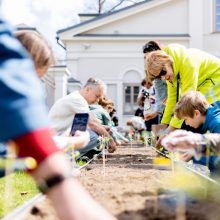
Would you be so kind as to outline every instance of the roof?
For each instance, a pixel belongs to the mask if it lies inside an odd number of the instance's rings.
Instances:
[[[35,31],[39,33],[37,29],[34,27],[29,26],[23,23],[19,24],[15,26],[16,30],[22,31],[23,30]]]
[[[167,38],[172,37],[189,37],[189,34],[82,34],[82,35],[80,34],[75,35],[78,37],[129,37],[127,38],[132,37],[169,37]]]
[[[71,78],[68,78],[67,82],[68,80],[68,83],[78,83],[82,84],[81,81],[78,80],[73,77],[69,77]]]
[[[98,16],[94,18],[83,22],[66,28],[58,30],[57,33],[58,34],[59,34],[72,29],[77,28],[84,25],[91,23],[95,21],[100,20],[107,17],[112,15],[115,14],[119,13],[126,10],[137,7],[143,4],[146,4],[146,2],[150,2],[155,0],[145,0],[143,1],[142,1],[133,5],[128,6],[118,10],[111,12],[106,13],[99,15]],[[97,14],[93,14],[90,16],[94,15],[93,16]],[[86,14],[84,15],[88,16],[88,14]],[[83,15],[82,13],[81,15]]]
[[[89,16],[87,17],[95,16],[99,16],[103,14],[97,13],[81,13],[77,15],[82,16]]]

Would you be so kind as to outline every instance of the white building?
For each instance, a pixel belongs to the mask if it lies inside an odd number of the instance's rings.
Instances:
[[[66,64],[71,76],[84,83],[89,77],[94,76],[102,79],[107,84],[108,92],[108,96],[114,101],[121,125],[136,110],[136,99],[141,81],[144,77],[144,71],[142,47],[148,40],[156,40],[166,45],[173,42],[182,44],[188,47],[194,47],[202,49],[215,55],[220,56],[220,18],[220,0],[147,0],[142,2],[111,13],[100,15],[95,15],[81,14],[82,22],[77,25],[57,31],[59,37],[66,49]]]

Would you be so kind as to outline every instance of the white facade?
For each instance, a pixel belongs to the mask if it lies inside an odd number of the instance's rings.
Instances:
[[[66,95],[67,95],[67,79],[70,75],[70,73],[66,66],[54,66],[50,68],[49,69],[46,75],[45,74],[42,80],[43,81],[46,93],[46,102],[48,109],[50,109],[54,103],[56,101],[60,98]]]
[[[144,77],[144,67],[142,50],[142,46],[149,40],[157,40],[163,44],[174,43],[179,43],[189,47],[194,47],[202,49],[215,55],[220,56],[220,34],[213,32],[214,23],[214,0],[148,0],[107,15],[103,15],[81,23],[81,24],[58,31],[59,36],[66,48],[67,67],[70,71],[73,77],[79,80],[83,83],[92,76],[100,78],[108,85],[108,95],[115,103],[120,122],[123,125],[126,120],[130,115],[124,115],[124,84],[139,84]]]

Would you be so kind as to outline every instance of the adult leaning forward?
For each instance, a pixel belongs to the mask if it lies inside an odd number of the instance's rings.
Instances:
[[[146,56],[145,63],[146,76],[149,83],[152,83],[156,78],[160,78],[166,80],[168,91],[168,96],[164,113],[161,123],[168,125],[167,132],[169,132],[177,128],[180,128],[184,120],[180,120],[173,116],[173,110],[177,101],[182,96],[188,91],[199,91],[205,95],[210,105],[220,99],[220,60],[216,57],[198,49],[192,48],[188,49],[182,45],[176,44],[170,44],[162,50],[154,51],[150,53]]]

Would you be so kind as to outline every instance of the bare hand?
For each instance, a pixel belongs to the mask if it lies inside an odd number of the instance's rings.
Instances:
[[[72,136],[70,134],[71,128],[69,128],[61,134],[60,135],[67,137]]]
[[[89,143],[90,139],[90,135],[88,131],[78,131],[78,130],[74,133],[76,134],[72,137],[76,139],[75,142],[75,144],[76,148],[80,148],[84,147]]]
[[[162,147],[162,144],[161,143],[163,139],[168,135],[165,134],[163,135],[161,135],[157,141],[155,145],[156,148],[158,149]]]
[[[149,120],[154,118],[160,113],[156,112],[152,112],[154,113],[148,113],[144,115],[144,119],[145,121],[149,121]]]
[[[116,144],[114,140],[112,139],[111,138],[109,142],[108,151],[109,153],[113,153],[116,149]]]
[[[63,149],[69,146],[72,146],[72,148],[81,148],[87,145],[90,139],[90,137],[89,132],[76,131],[75,135],[73,136],[53,136],[53,138],[58,148]]]
[[[106,125],[102,125],[108,133],[109,131],[110,133],[111,127],[111,126]]]
[[[155,103],[155,98],[153,96],[149,96],[150,101],[151,103]]]

